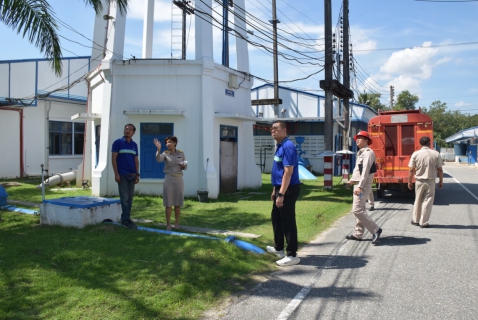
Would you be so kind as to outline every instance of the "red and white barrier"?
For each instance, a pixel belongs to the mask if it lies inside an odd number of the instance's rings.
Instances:
[[[333,183],[333,156],[331,155],[329,156],[324,156],[324,189],[332,189]]]

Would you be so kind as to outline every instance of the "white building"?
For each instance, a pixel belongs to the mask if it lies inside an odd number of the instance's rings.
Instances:
[[[302,150],[306,152],[302,157],[310,162],[313,171],[323,174],[323,156],[319,155],[324,151],[325,97],[320,95],[284,87],[279,87],[279,96],[282,101],[280,119],[286,122],[290,139],[295,142],[297,137],[303,137]],[[252,106],[252,113],[257,119],[254,129],[254,139],[256,163],[260,164],[262,159],[264,172],[270,172],[272,163],[273,149],[266,148],[275,144],[268,129],[270,123],[275,120],[273,105]],[[359,130],[367,130],[368,121],[378,113],[373,110],[369,106],[350,102],[350,136],[353,137]],[[333,141],[334,151],[342,150],[342,131],[344,119],[338,100],[333,100],[333,107]],[[251,100],[272,99],[274,95],[273,85],[267,84],[251,89]],[[357,149],[353,140],[348,142],[352,152]]]
[[[246,187],[256,187],[262,185],[259,167],[255,164],[252,126],[256,119],[251,115],[250,102],[251,79],[248,73],[249,67],[247,45],[244,40],[236,39],[237,70],[218,65],[213,60],[213,38],[211,18],[205,14],[195,20],[196,25],[195,60],[151,59],[152,29],[153,17],[150,13],[154,8],[154,0],[148,0],[145,18],[143,59],[122,59],[124,41],[125,19],[112,4],[110,10],[106,4],[104,13],[109,19],[103,21],[103,15],[96,17],[94,43],[104,43],[108,33],[104,59],[88,78],[91,85],[91,101],[89,111],[74,115],[74,119],[87,121],[87,148],[84,174],[92,183],[93,195],[114,195],[118,193],[111,162],[111,146],[114,140],[122,136],[124,126],[129,123],[135,124],[137,131],[133,138],[138,144],[140,152],[140,168],[141,180],[134,190],[144,194],[161,194],[163,187],[163,164],[155,163],[155,149],[153,138],[163,139],[170,134],[178,137],[178,148],[184,151],[189,164],[184,176],[185,194],[191,196],[200,190],[207,189],[211,198],[216,198],[220,192],[229,192]],[[196,10],[211,14],[212,0],[196,2]],[[102,56],[101,50],[93,50],[92,57]],[[237,0],[234,5],[244,8],[244,0]],[[246,36],[242,28],[235,31]],[[99,141],[99,149],[92,141]],[[245,29],[238,21],[237,26]]]
[[[0,137],[0,144],[3,150],[0,157],[0,178],[9,178],[41,174],[41,164],[52,174],[61,173],[76,169],[82,160],[84,141],[84,122],[73,122],[70,117],[76,113],[85,111],[87,91],[86,83],[81,83],[66,90],[54,92],[46,97],[45,93],[63,86],[69,87],[77,78],[89,71],[91,62],[89,57],[63,58],[63,75],[59,78],[52,71],[49,62],[44,59],[0,61],[0,126],[4,133]]]

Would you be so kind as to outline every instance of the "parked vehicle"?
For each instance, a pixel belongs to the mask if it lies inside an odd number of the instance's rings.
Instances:
[[[406,110],[402,111],[379,111],[378,115],[369,120],[368,127],[368,131],[374,143],[369,147],[376,153],[376,160],[377,170],[374,181],[377,187],[377,198],[383,197],[385,190],[400,189],[404,190],[407,189],[409,169],[408,164],[411,156],[413,152],[420,149],[419,139],[424,136],[428,136],[431,142],[430,145],[433,146],[433,123],[430,117],[419,110]]]

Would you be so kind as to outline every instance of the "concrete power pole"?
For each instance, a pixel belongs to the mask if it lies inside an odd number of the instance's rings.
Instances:
[[[345,88],[350,89],[350,61],[349,38],[349,0],[343,0],[343,49],[344,47],[343,54],[343,84]],[[344,150],[348,150],[349,131],[348,131],[350,119],[349,112],[349,99],[344,99],[344,113],[343,148]]]
[[[272,20],[271,22],[273,26],[273,54],[274,76],[274,100],[275,100],[279,99],[278,76],[278,61],[277,38],[277,25],[278,21],[276,15],[276,0],[272,0]],[[278,118],[279,116],[279,104],[276,102],[274,105],[274,118]]]
[[[324,17],[325,47],[325,109],[324,139],[324,151],[332,151],[333,147],[333,115],[332,96],[333,96],[331,88],[332,82],[332,63],[333,65],[332,35],[331,0],[324,0]]]
[[[390,86],[390,110],[393,110],[394,108],[394,86]]]

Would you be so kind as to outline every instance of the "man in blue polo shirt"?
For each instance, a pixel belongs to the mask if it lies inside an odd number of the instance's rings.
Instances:
[[[131,221],[130,217],[134,194],[134,186],[140,181],[138,154],[138,145],[131,139],[137,128],[132,124],[127,124],[124,128],[124,136],[113,143],[112,148],[112,164],[115,176],[115,180],[118,184],[118,187],[122,210],[121,223],[125,226],[132,229],[136,229],[135,222]]]
[[[274,246],[267,246],[267,251],[274,254],[280,258],[276,263],[280,266],[289,266],[297,264],[301,261],[297,256],[298,244],[297,229],[295,213],[295,205],[300,193],[300,184],[298,170],[298,155],[295,144],[288,139],[285,121],[275,121],[271,127],[271,135],[277,143],[276,148],[271,175],[271,179],[273,187],[271,198],[273,205],[271,216],[274,236]],[[284,236],[287,242],[286,253],[284,255]]]

